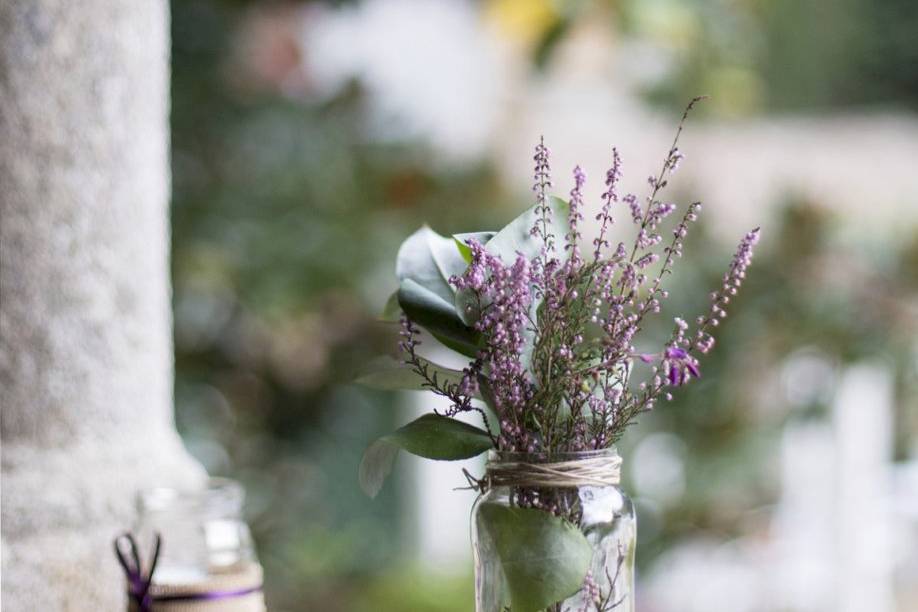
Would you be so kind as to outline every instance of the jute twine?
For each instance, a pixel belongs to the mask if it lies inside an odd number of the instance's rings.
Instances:
[[[266,611],[263,594],[260,589],[263,579],[263,572],[259,563],[247,563],[236,566],[230,571],[212,573],[202,580],[194,583],[172,584],[154,582],[149,589],[153,598],[152,611],[157,612],[262,612]],[[208,593],[213,594],[243,592],[250,589],[259,589],[246,594],[210,600],[168,601],[171,596],[191,596]],[[140,608],[132,599],[128,608],[129,612],[137,612]]]
[[[510,462],[488,463],[485,476],[478,482],[480,491],[495,487],[529,487],[552,488],[569,488],[581,486],[617,486],[620,482],[622,458],[615,455],[546,463]]]

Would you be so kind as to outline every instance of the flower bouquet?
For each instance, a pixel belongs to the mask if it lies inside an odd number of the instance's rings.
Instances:
[[[679,208],[660,196],[684,157],[677,146],[686,117],[698,98],[688,106],[659,172],[649,178],[648,196],[619,195],[622,160],[614,148],[590,249],[582,250],[585,173],[577,166],[567,200],[551,196],[550,153],[542,141],[535,147],[534,205],[502,229],[444,237],[424,226],[402,243],[397,260],[398,287],[386,311],[401,314],[401,359],[385,361],[359,381],[384,388],[424,389],[449,399],[449,409],[427,414],[371,444],[359,467],[360,485],[374,497],[401,450],[434,460],[460,460],[488,452],[487,470],[480,479],[466,473],[470,486],[480,492],[471,517],[478,611],[527,612],[542,610],[632,610],[635,524],[632,504],[618,487],[621,460],[613,447],[627,426],[662,399],[671,399],[671,390],[701,376],[698,358],[714,347],[713,333],[742,282],[759,235],[757,228],[744,236],[707,311],[690,324],[677,316],[669,340],[652,350],[639,349],[638,335],[647,317],[659,312],[668,294],[662,283],[681,255],[689,226],[697,219],[701,203],[688,204],[668,231],[663,228]],[[462,370],[440,366],[421,354],[421,332],[469,360]],[[611,232],[617,208],[623,208],[636,232],[633,243],[612,243]],[[481,428],[454,418],[465,412],[480,416]]]

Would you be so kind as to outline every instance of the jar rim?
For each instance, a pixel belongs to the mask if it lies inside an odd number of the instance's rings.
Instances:
[[[140,490],[137,495],[137,503],[141,511],[162,511],[182,507],[197,506],[204,508],[222,509],[233,512],[241,510],[245,494],[243,487],[238,481],[223,477],[209,477],[203,481],[199,487],[191,488],[182,488],[166,486],[156,486]]]

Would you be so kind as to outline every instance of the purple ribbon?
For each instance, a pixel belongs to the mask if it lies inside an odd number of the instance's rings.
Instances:
[[[116,538],[114,545],[116,556],[126,575],[129,585],[128,596],[139,605],[139,612],[152,612],[152,603],[157,602],[212,601],[245,596],[262,591],[262,585],[231,590],[215,591],[209,591],[198,593],[153,595],[150,591],[152,583],[152,578],[160,554],[161,538],[159,534],[155,534],[154,549],[149,566],[149,571],[144,576],[137,543],[132,534],[126,533]]]
[[[126,533],[114,539],[114,547],[117,559],[124,570],[129,584],[128,596],[138,604],[140,612],[151,612],[153,598],[150,590],[152,579],[160,553],[161,537],[157,532],[154,537],[154,550],[149,566],[148,574],[144,575],[137,544],[132,534]]]
[[[234,590],[216,591],[211,591],[199,593],[185,594],[179,594],[159,595],[152,598],[155,602],[161,602],[200,601],[209,601],[227,599],[244,596],[260,592],[263,588],[260,586],[244,588]]]

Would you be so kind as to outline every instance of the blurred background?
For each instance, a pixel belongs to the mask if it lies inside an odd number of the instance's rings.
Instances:
[[[394,259],[399,242],[424,221],[443,234],[499,228],[530,203],[531,148],[542,134],[552,149],[557,194],[568,193],[573,164],[584,165],[594,206],[615,144],[624,156],[624,190],[638,193],[665,156],[682,108],[696,94],[712,96],[692,115],[680,145],[687,157],[668,194],[682,205],[699,198],[705,209],[678,269],[661,323],[702,311],[742,232],[761,224],[764,236],[748,281],[697,381],[643,419],[623,440],[626,488],[638,504],[640,612],[915,611],[918,605],[918,4],[908,0],[579,0],[368,0],[348,2],[244,2],[240,0],[181,0],[172,9],[173,266],[178,425],[189,448],[211,473],[239,479],[248,490],[247,513],[266,572],[268,607],[276,611],[468,611],[474,607],[467,520],[471,501],[458,465],[428,465],[403,455],[381,495],[371,502],[358,489],[355,469],[367,443],[432,406],[424,396],[370,391],[348,383],[364,361],[393,347],[393,330],[376,319],[394,285]]]

